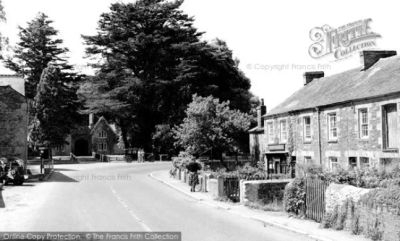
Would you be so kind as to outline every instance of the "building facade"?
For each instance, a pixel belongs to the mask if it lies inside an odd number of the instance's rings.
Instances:
[[[324,78],[324,72],[307,72],[304,76],[304,87],[268,113],[263,118],[264,122],[265,148],[260,150],[264,155],[269,170],[274,173],[286,173],[291,170],[290,166],[296,163],[296,167],[311,165],[320,165],[323,169],[333,171],[339,168],[365,168],[389,165],[400,162],[400,59],[394,51],[362,51],[361,56],[362,67]]]
[[[4,75],[0,75],[0,157],[13,158],[19,158],[25,161],[27,160],[27,144],[28,122],[28,106],[27,101],[23,93],[24,79],[18,76]]]
[[[266,161],[264,159],[265,148],[266,146],[265,137],[264,126],[264,122],[262,118],[266,113],[266,106],[264,105],[264,101],[262,98],[261,103],[261,104],[257,109],[257,126],[249,130],[249,140],[250,154],[254,162],[262,161]]]

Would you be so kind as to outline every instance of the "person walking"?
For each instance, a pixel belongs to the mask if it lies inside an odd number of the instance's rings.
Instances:
[[[189,172],[189,184],[191,188],[190,190],[191,192],[195,192],[195,188],[198,183],[199,185],[199,182],[198,171],[202,169],[201,164],[195,161],[191,161],[186,167]]]

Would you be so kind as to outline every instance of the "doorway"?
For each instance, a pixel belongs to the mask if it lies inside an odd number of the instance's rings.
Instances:
[[[87,140],[83,139],[78,139],[75,143],[74,147],[75,147],[74,151],[76,156],[88,156],[89,154],[89,144]]]

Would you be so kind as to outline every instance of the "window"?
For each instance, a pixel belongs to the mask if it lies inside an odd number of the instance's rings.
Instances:
[[[107,136],[107,132],[103,130],[98,133],[99,138],[106,138]]]
[[[328,140],[337,140],[338,133],[337,126],[337,118],[336,113],[330,113],[332,114],[328,114]]]
[[[282,143],[286,143],[287,139],[287,121],[285,120],[281,120],[280,123],[280,140]]]
[[[303,118],[303,129],[304,127],[303,131],[304,141],[306,142],[310,142],[311,140],[311,117],[308,116]]]
[[[268,122],[267,124],[268,138],[268,143],[270,143],[270,144],[274,142],[274,137],[273,128],[273,124],[272,122]]]
[[[382,167],[386,167],[391,166],[392,162],[392,159],[390,158],[381,158],[380,161],[380,166]]]
[[[362,169],[366,169],[370,167],[369,158],[367,157],[360,157],[360,166]]]
[[[357,168],[357,158],[355,157],[349,157],[349,169],[353,169]]]
[[[98,144],[98,150],[101,151],[107,151],[107,143],[105,142],[101,142],[99,143]]]
[[[65,145],[59,145],[61,146],[57,146],[56,149],[57,152],[64,152],[65,150]]]
[[[330,170],[333,172],[337,171],[339,168],[340,167],[338,162],[338,158],[336,157],[329,157]]]
[[[359,137],[362,138],[368,138],[369,133],[368,128],[368,110],[366,109],[361,109],[360,108],[358,117],[359,119]]]
[[[380,161],[380,167],[386,168],[388,167],[390,168],[394,166],[392,165],[396,165],[397,166],[400,161],[400,158],[381,158]]]
[[[311,156],[304,156],[304,163],[308,165],[314,164],[312,162],[312,160]]]
[[[390,150],[390,149],[394,149],[394,150],[398,149],[400,145],[399,141],[399,130],[397,120],[397,108],[396,104],[389,104],[382,107],[382,121],[383,129],[382,127],[383,133],[383,149]]]

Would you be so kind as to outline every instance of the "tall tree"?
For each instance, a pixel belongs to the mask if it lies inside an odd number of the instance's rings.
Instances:
[[[68,51],[68,48],[61,47],[63,40],[57,38],[58,31],[51,25],[54,22],[48,18],[48,16],[43,13],[39,13],[35,19],[27,23],[27,28],[19,27],[19,36],[20,40],[17,44],[11,56],[4,56],[4,60],[7,67],[26,78],[26,96],[31,99],[35,97],[36,93],[37,85],[39,83],[43,70],[47,67],[49,63],[57,67],[62,70],[62,74],[66,76],[65,81],[72,81],[70,70],[72,69],[72,66],[67,63],[67,59],[65,55]]]
[[[0,32],[0,50],[3,50],[7,48],[8,44],[8,38],[2,34]],[[6,14],[1,0],[0,1],[0,22],[6,22]]]
[[[65,83],[63,76],[59,67],[51,65],[43,71],[39,84],[37,86],[37,93],[35,97],[35,112],[34,127],[31,136],[34,141],[38,144],[54,146],[64,145],[66,142],[66,138],[70,133],[71,129],[75,126],[76,122],[79,118],[78,109],[81,107],[76,94],[76,88]]]
[[[250,116],[237,110],[231,110],[229,107],[229,102],[221,102],[217,99],[211,96],[207,97],[202,97],[194,95],[193,100],[189,105],[186,111],[186,117],[180,125],[175,128],[176,144],[184,148],[186,152],[192,155],[197,156],[208,154],[218,158],[222,160],[222,152],[232,152],[236,153],[241,150],[240,137],[240,133],[245,133],[248,129],[250,125]]]
[[[87,54],[100,57],[99,62],[95,65],[99,71],[91,83],[96,91],[89,91],[87,98],[91,100],[88,104],[90,111],[106,113],[120,126],[122,133],[127,141],[126,146],[145,147],[148,151],[152,146],[152,135],[155,131],[155,127],[160,124],[173,126],[181,121],[184,117],[186,106],[191,100],[193,94],[198,93],[204,96],[213,95],[224,100],[231,100],[231,107],[249,112],[251,95],[249,91],[250,82],[237,67],[237,63],[232,57],[232,53],[222,41],[214,45],[200,40],[202,34],[193,27],[193,19],[179,9],[183,1],[147,0],[139,0],[134,3],[112,3],[110,12],[102,14],[99,24],[99,32],[93,36],[83,36],[88,45]]]

